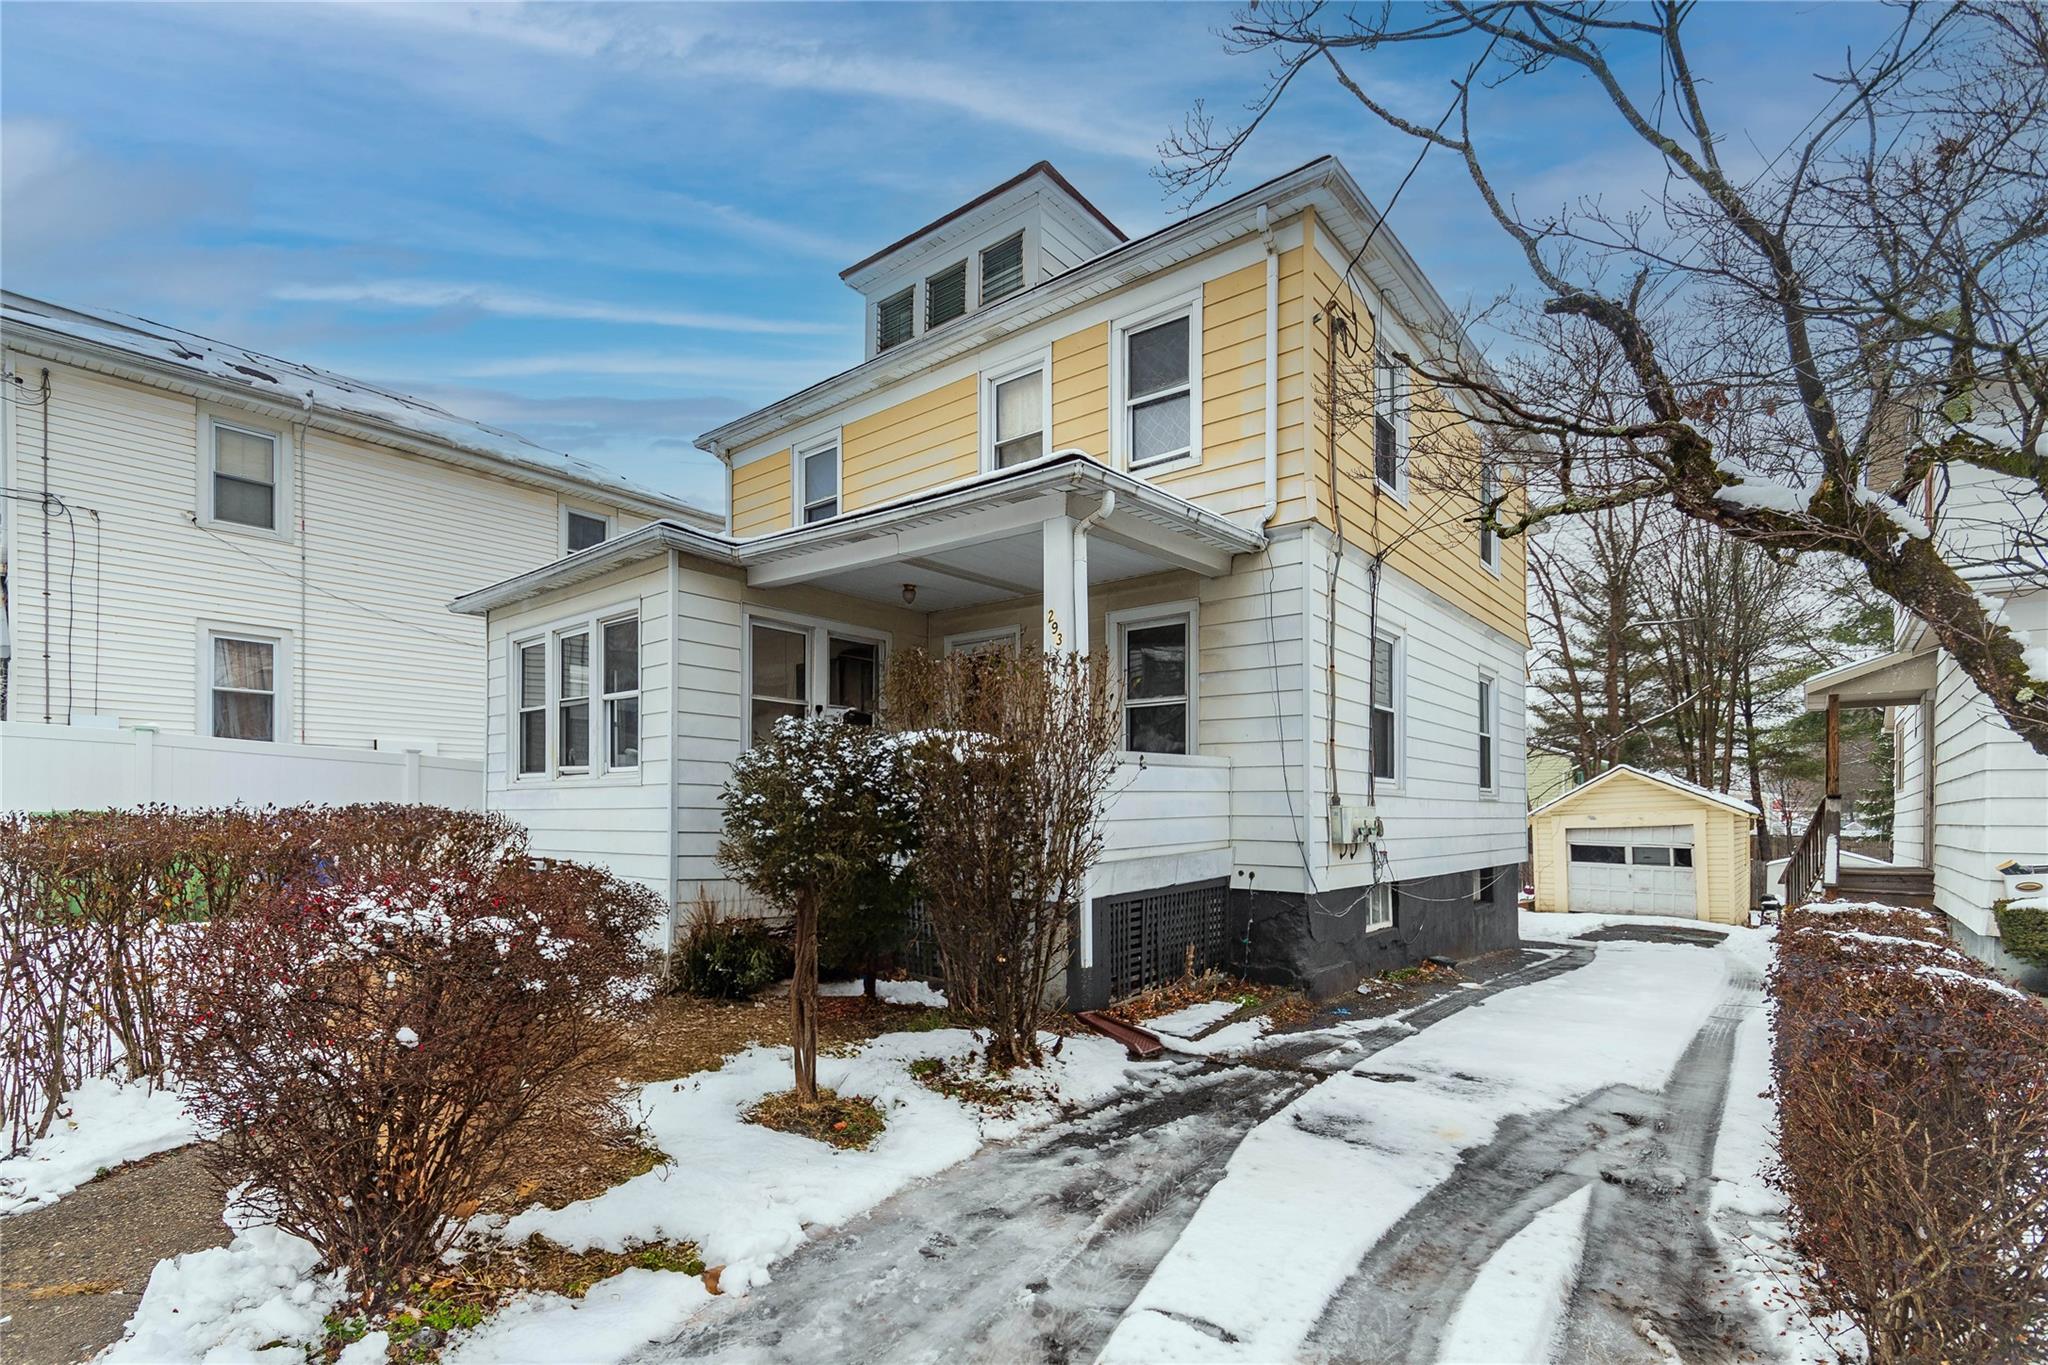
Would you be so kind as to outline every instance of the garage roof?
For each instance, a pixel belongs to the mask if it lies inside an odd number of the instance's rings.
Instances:
[[[1747,802],[1684,780],[1626,765],[1618,765],[1529,812],[1531,820],[1620,774],[1625,773],[1753,817],[1761,816],[1756,807]]]

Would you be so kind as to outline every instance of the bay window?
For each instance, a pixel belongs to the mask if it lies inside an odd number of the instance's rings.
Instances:
[[[511,644],[510,753],[512,775],[519,780],[575,779],[630,773],[639,766],[641,716],[640,619],[637,613],[580,618]]]

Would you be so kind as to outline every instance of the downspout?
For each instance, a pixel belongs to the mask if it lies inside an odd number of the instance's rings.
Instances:
[[[1073,599],[1070,604],[1071,638],[1074,652],[1085,658],[1090,652],[1090,614],[1088,583],[1088,531],[1115,510],[1117,498],[1114,489],[1106,490],[1097,509],[1077,521],[1074,528],[1072,557],[1073,573]]]
[[[679,627],[680,551],[671,546],[667,553],[665,623],[668,634],[667,680],[668,688],[666,811],[667,852],[666,909],[662,950],[664,979],[670,979],[677,917],[681,852],[678,809],[679,781],[678,735],[679,723]]]
[[[299,739],[302,745],[307,742],[307,685],[309,650],[308,578],[309,572],[307,499],[306,492],[307,447],[314,407],[314,392],[309,388],[302,399],[303,415],[296,449],[289,453],[293,463],[292,478],[297,506],[299,574],[299,632],[291,661]]]
[[[1270,218],[1270,205],[1260,204],[1258,211],[1258,226],[1264,251],[1265,287],[1264,503],[1259,525],[1262,529],[1270,525],[1278,511],[1277,394],[1278,345],[1278,294],[1279,264]]]

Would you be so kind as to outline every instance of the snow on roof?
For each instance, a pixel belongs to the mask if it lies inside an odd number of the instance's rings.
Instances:
[[[540,445],[518,434],[452,413],[425,399],[309,365],[275,357],[141,318],[112,311],[91,313],[8,292],[0,296],[0,326],[33,328],[81,344],[106,348],[190,373],[196,380],[242,390],[250,396],[297,408],[310,396],[316,411],[363,419],[419,438],[521,467],[556,480],[565,479],[622,494],[635,501],[723,522],[711,512],[627,480],[594,463]]]
[[[1679,778],[1626,765],[1617,765],[1529,812],[1532,819],[1539,815],[1620,773],[1627,773],[1683,792],[1754,817],[1760,817],[1760,812],[1750,803]]]

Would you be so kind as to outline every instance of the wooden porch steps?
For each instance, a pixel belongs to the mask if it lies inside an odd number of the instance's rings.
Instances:
[[[1847,900],[1868,900],[1882,903],[1932,908],[1935,877],[1931,868],[1913,867],[1864,867],[1848,864],[1839,868],[1836,885],[1828,889],[1832,898]]]

